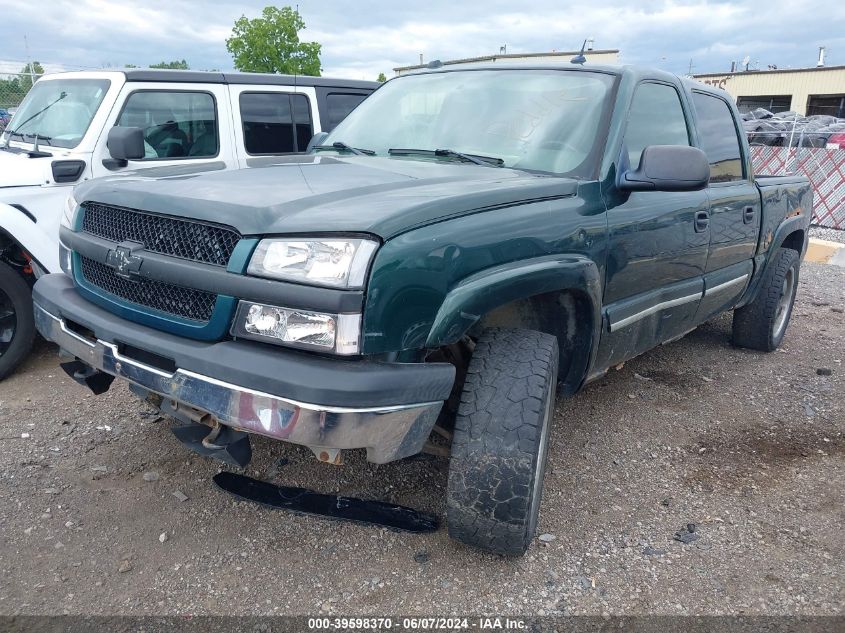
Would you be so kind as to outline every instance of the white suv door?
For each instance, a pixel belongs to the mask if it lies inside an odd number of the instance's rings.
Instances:
[[[92,167],[95,177],[113,174],[120,171],[151,167],[221,163],[228,169],[236,166],[236,154],[231,126],[231,111],[226,86],[222,84],[172,84],[136,82],[126,82],[97,142],[92,161]],[[114,126],[138,127],[144,130],[146,157],[120,164],[112,159],[106,145],[109,130]]]
[[[238,162],[241,167],[271,162],[271,157],[304,152],[312,136],[321,130],[316,104],[316,93],[313,87],[297,87],[287,86],[230,84],[228,88],[234,115],[234,134],[238,151]]]

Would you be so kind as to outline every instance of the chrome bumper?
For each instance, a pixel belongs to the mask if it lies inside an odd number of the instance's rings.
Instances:
[[[63,350],[96,369],[126,380],[170,400],[209,413],[223,424],[242,430],[309,447],[318,454],[323,450],[333,452],[339,449],[367,449],[367,460],[376,463],[384,463],[412,455],[420,452],[437,418],[443,403],[439,401],[390,407],[350,408],[300,402],[225,382],[182,369],[169,373],[121,355],[115,345],[99,339],[92,341],[68,329],[64,321],[35,304],[34,309],[36,327],[44,337],[58,344]]]

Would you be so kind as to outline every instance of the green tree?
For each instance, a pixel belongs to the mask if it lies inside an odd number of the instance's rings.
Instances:
[[[383,83],[387,81],[387,79],[384,73],[385,72],[380,72],[377,78],[377,81],[381,83]]]
[[[155,69],[165,69],[188,70],[189,66],[184,58],[183,60],[176,60],[168,62],[163,61],[157,64],[151,64],[148,68]]]
[[[43,75],[45,71],[41,64],[37,61],[27,64],[20,70],[20,87],[23,94],[24,95],[30,90],[33,84],[33,76],[36,81],[39,76]]]
[[[33,84],[33,77],[36,81],[40,75],[44,74],[44,69],[38,61],[24,66],[21,70],[19,74],[13,76],[9,79],[0,79],[0,107],[6,108],[18,106],[29,91]]]
[[[263,9],[261,17],[249,20],[244,14],[235,23],[231,37],[226,40],[227,49],[233,57],[234,65],[239,71],[320,76],[321,72],[320,54],[321,44],[314,42],[301,42],[298,33],[306,27],[300,13],[288,6],[282,7],[268,6]]]

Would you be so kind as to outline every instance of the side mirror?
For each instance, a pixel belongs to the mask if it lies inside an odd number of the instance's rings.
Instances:
[[[107,147],[112,158],[118,161],[124,161],[136,159],[141,159],[145,157],[145,144],[143,130],[138,127],[121,127],[115,126],[110,129],[107,138]]]
[[[642,153],[639,166],[636,170],[629,170],[621,174],[619,188],[623,191],[696,191],[707,187],[710,176],[710,168],[708,159],[705,153],[697,148],[686,146],[655,145],[646,147]]]
[[[322,145],[324,141],[329,135],[327,132],[317,132],[312,138],[309,142],[305,151],[308,153],[312,152],[314,147],[318,145]]]

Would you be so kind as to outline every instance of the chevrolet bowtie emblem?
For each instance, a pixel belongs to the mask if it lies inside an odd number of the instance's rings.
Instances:
[[[136,279],[143,260],[141,257],[132,254],[132,249],[128,246],[121,245],[110,251],[109,250],[105,264],[114,269],[116,275],[129,280]]]

